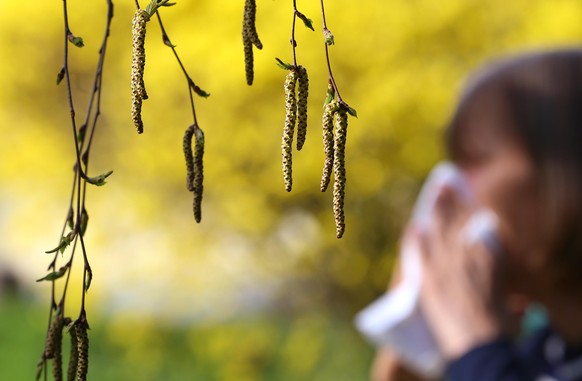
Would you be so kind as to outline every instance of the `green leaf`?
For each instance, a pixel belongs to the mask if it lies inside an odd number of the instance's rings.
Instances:
[[[348,111],[347,109],[348,114],[349,114],[357,118],[358,117],[357,115],[357,111],[353,108],[348,106]]]
[[[153,0],[146,6],[145,10],[151,18],[154,15],[157,10],[157,8],[164,6],[166,7],[175,5],[177,3],[170,3],[169,0]]]
[[[85,180],[91,184],[98,186],[102,186],[106,184],[106,183],[105,179],[110,176],[113,172],[114,171],[110,171],[108,172],[95,177],[89,177]]]
[[[306,17],[305,15],[298,11],[296,11],[296,15],[302,20],[305,26],[313,31],[315,31],[312,20]]]
[[[62,254],[65,250],[70,244],[74,238],[75,236],[74,232],[73,231],[68,234],[67,235],[62,237],[58,246],[55,248],[51,250],[47,251],[44,252],[48,254],[54,253],[58,251]]]
[[[290,64],[286,63],[279,59],[280,58],[275,57],[276,61],[277,61],[277,65],[281,68],[285,70],[292,70],[294,66]]]
[[[65,76],[65,68],[63,67],[58,73],[57,75],[56,84],[59,85],[64,78]]]
[[[53,281],[58,279],[65,275],[67,268],[68,270],[68,265],[64,265],[66,266],[61,267],[58,271],[52,272],[48,274],[44,277],[36,280],[36,282],[47,281]]]

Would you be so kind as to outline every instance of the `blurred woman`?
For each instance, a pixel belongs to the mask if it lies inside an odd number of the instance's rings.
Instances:
[[[465,241],[461,232],[473,210],[451,189],[445,189],[438,199],[430,228],[426,232],[417,233],[422,245],[424,276],[421,294],[421,306],[436,339],[448,362],[445,378],[450,381],[537,380],[582,381],[582,50],[564,50],[525,55],[490,66],[470,82],[453,117],[447,136],[449,154],[465,176],[479,206],[493,211],[498,219],[499,252],[493,252],[482,243]],[[508,301],[512,295],[521,295],[544,306],[550,322],[517,346],[510,338]],[[379,380],[389,380],[388,373],[402,368],[379,361],[374,377]]]

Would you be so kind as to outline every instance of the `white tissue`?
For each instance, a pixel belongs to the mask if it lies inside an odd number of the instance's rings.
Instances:
[[[489,210],[481,209],[474,213],[466,224],[464,228],[463,234],[467,243],[470,244],[474,244],[480,241],[486,245],[492,253],[496,254],[502,251],[497,232],[497,216]]]
[[[360,332],[378,347],[389,347],[398,354],[401,360],[413,370],[426,377],[435,378],[441,376],[444,369],[445,360],[420,310],[418,300],[422,279],[422,270],[418,242],[409,240],[403,243],[400,254],[402,270],[402,281],[398,286],[378,299],[367,307],[356,316],[355,323]],[[444,162],[435,167],[431,172],[420,193],[415,206],[411,222],[415,229],[423,231],[429,226],[435,203],[443,187],[448,186],[452,188],[468,203],[473,203],[469,188],[462,175],[452,163]],[[464,234],[470,243],[481,239],[493,250],[499,247],[496,232],[496,219],[493,213],[488,211],[480,211],[472,216],[464,229]]]

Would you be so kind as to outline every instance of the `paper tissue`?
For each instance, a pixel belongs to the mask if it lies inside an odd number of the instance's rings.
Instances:
[[[356,326],[374,345],[381,347],[389,347],[399,356],[401,360],[413,370],[426,377],[435,378],[441,375],[445,366],[445,360],[421,312],[418,299],[422,280],[422,269],[419,248],[417,242],[410,240],[403,242],[400,254],[402,277],[401,283],[367,307],[356,316]],[[444,162],[435,167],[428,177],[417,200],[410,223],[418,230],[423,231],[429,226],[435,202],[444,186],[452,187],[468,204],[474,204],[468,185],[460,172],[452,163]],[[494,252],[499,247],[496,232],[496,218],[492,212],[477,209],[476,213],[470,218],[462,234],[469,240],[483,240]]]

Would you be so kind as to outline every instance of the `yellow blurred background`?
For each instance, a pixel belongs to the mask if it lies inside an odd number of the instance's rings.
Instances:
[[[136,4],[117,0],[104,72],[102,111],[91,162],[91,176],[114,170],[105,187],[90,187],[87,202],[90,221],[85,241],[95,277],[88,295],[89,323],[95,322],[91,334],[97,342],[93,361],[114,370],[90,368],[96,379],[169,380],[183,368],[177,379],[231,380],[342,380],[365,379],[372,352],[351,327],[352,315],[384,290],[396,252],[398,237],[425,173],[445,155],[441,136],[466,74],[488,60],[525,50],[578,44],[582,36],[582,2],[575,0],[460,0],[326,1],[328,24],[337,44],[330,48],[332,68],[343,98],[358,111],[358,119],[350,118],[347,147],[346,235],[336,240],[330,193],[319,192],[319,180],[324,159],[320,123],[327,82],[319,1],[298,1],[299,10],[314,20],[315,33],[297,24],[297,60],[310,74],[308,134],[303,151],[294,153],[294,191],[284,192],[280,147],[284,116],[283,71],[275,66],[275,57],[292,62],[290,44],[292,1],[257,0],[257,28],[265,49],[255,52],[255,82],[251,88],[245,84],[241,28],[244,1],[181,1],[160,11],[167,31],[192,79],[212,96],[195,99],[199,123],[206,136],[204,200],[201,225],[193,222],[191,194],[186,190],[181,137],[191,121],[186,82],[170,49],[163,44],[156,20],[147,24],[145,80],[149,96],[143,107],[145,134],[137,136],[130,117],[131,21]],[[54,85],[63,60],[62,1],[1,0],[0,9],[0,267],[15,271],[33,307],[1,305],[5,319],[26,314],[20,334],[0,330],[0,359],[29,334],[29,347],[22,343],[22,365],[0,368],[0,379],[17,379],[21,373],[31,378],[42,346],[50,286],[33,281],[45,274],[50,258],[43,252],[54,247],[67,211],[74,157],[65,85]],[[70,68],[78,120],[84,119],[105,22],[106,1],[69,1],[70,29],[86,42],[82,50],[70,45]],[[78,273],[69,298],[70,315],[75,315],[81,287]]]

